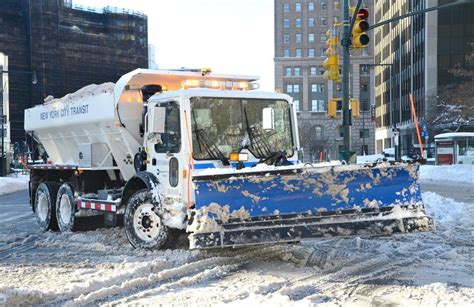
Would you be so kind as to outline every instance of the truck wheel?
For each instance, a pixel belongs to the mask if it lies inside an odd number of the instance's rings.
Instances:
[[[125,210],[124,221],[125,232],[129,241],[134,248],[153,249],[158,249],[164,245],[167,239],[169,230],[163,223],[161,217],[154,211],[155,207],[153,203],[153,198],[151,192],[146,189],[135,192],[128,202]]]
[[[56,213],[57,223],[61,232],[73,231],[75,224],[75,216],[76,208],[74,200],[74,194],[71,185],[67,183],[61,185],[58,191],[56,201]]]
[[[42,231],[53,230],[57,230],[58,228],[56,217],[55,202],[59,184],[51,182],[46,183],[42,182],[38,187],[35,194],[34,205],[35,212],[37,221]]]

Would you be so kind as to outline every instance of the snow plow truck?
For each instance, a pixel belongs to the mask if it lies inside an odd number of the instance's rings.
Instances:
[[[190,248],[209,248],[297,241],[329,236],[368,235],[385,235],[431,230],[434,222],[425,213],[417,178],[418,164],[378,163],[362,165],[345,165],[341,163],[303,164],[298,159],[299,141],[296,111],[291,97],[285,94],[256,91],[258,77],[216,74],[206,70],[157,70],[137,69],[123,76],[115,83],[88,86],[58,99],[48,99],[42,104],[25,110],[25,130],[47,151],[49,162],[30,166],[30,202],[41,230],[76,231],[78,220],[94,215],[103,217],[106,225],[123,224],[127,238],[133,247],[149,249],[173,245],[178,232],[188,233]]]

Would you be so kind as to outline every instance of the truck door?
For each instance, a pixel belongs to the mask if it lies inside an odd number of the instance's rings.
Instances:
[[[161,185],[161,192],[166,197],[181,198],[181,183],[179,179],[180,170],[182,166],[180,162],[180,156],[182,139],[181,134],[180,108],[178,103],[174,101],[170,101],[156,104],[150,113],[148,128],[148,152],[150,159],[147,169],[155,175],[156,175]]]

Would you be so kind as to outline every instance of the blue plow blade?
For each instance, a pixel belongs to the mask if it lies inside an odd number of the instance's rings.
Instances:
[[[214,221],[217,226],[210,230],[195,228],[198,234],[194,235],[194,247],[205,247],[265,243],[265,237],[272,237],[271,242],[296,240],[328,234],[320,228],[321,223],[327,223],[327,217],[331,217],[331,224],[343,215],[345,220],[336,226],[346,228],[348,223],[357,222],[351,226],[362,229],[373,228],[373,223],[361,222],[362,217],[388,215],[394,206],[419,210],[423,208],[420,188],[416,181],[418,165],[407,164],[387,165],[380,164],[376,166],[359,165],[312,167],[250,172],[198,177],[194,177],[195,191],[195,208],[196,216],[203,220],[203,215]],[[393,232],[409,232],[400,223]],[[433,227],[430,218],[424,225],[427,230]],[[423,212],[416,215],[417,219],[426,217]],[[383,216],[383,224],[392,220]],[[233,240],[226,237],[233,230]],[[308,233],[308,226],[315,225]],[[303,225],[305,229],[295,230]],[[234,239],[239,234],[239,240]]]

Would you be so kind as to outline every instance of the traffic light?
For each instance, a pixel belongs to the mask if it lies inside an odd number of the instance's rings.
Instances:
[[[329,99],[327,106],[327,116],[330,118],[335,118],[337,114],[337,105],[339,100],[340,102],[341,98],[331,98],[333,99]]]
[[[339,67],[339,58],[337,52],[337,41],[338,39],[336,35],[334,30],[329,30],[326,32],[327,38],[326,43],[327,49],[325,53],[326,57],[323,62],[323,66],[325,70],[324,76],[327,80],[338,81],[340,80]]]
[[[354,98],[350,98],[350,104],[352,112],[352,117],[356,118],[360,117],[360,105],[359,101]]]
[[[366,9],[359,9],[356,15],[356,18],[352,32],[352,44],[354,48],[365,48],[368,44],[370,40],[366,32],[369,28],[369,24],[367,20],[369,16],[369,11]]]

